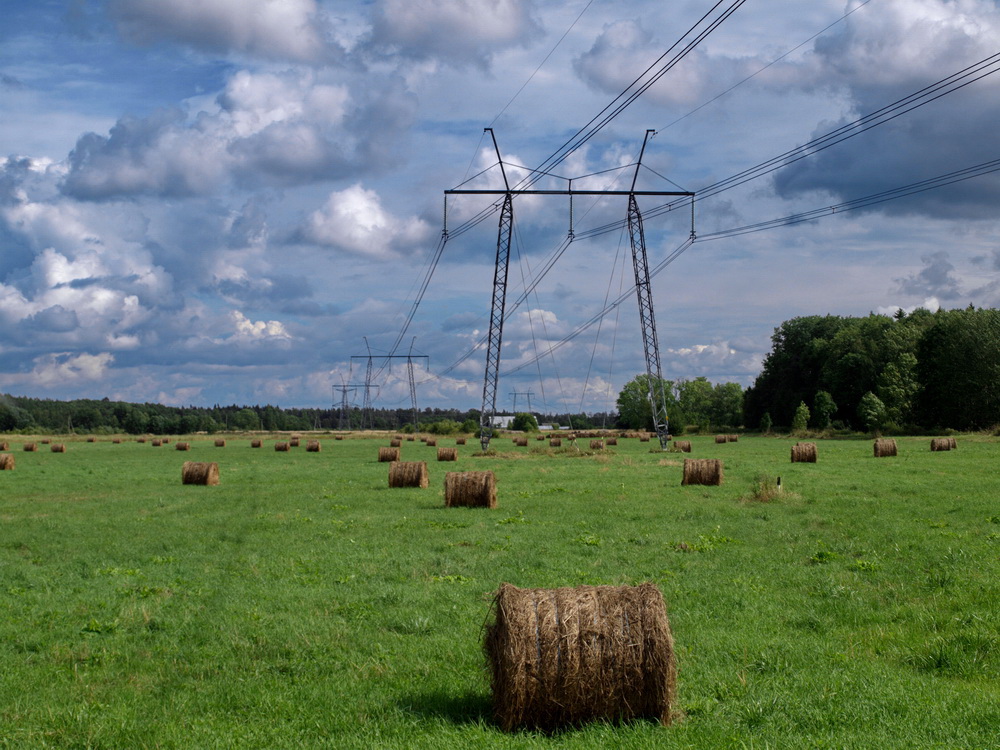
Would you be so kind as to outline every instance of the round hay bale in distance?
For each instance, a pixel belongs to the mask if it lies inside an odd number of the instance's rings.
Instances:
[[[639,435],[639,441],[642,442],[648,442],[650,441],[650,437],[649,435],[644,433],[644,434]]]
[[[874,457],[897,457],[897,445],[894,439],[877,438],[874,442],[873,447]]]
[[[23,451],[28,452],[37,452],[37,445],[32,442],[27,442],[23,444]]]
[[[190,451],[190,443],[178,441],[175,445],[175,449],[179,451]]]
[[[724,469],[723,462],[718,459],[684,459],[682,486],[693,485],[719,486],[723,483],[724,475]]]
[[[467,439],[463,437],[459,437],[461,438],[456,438],[456,445],[466,445],[467,443]]]
[[[817,447],[815,443],[796,443],[791,449],[791,462],[794,463],[804,462],[809,463],[817,463]]]
[[[605,440],[605,444],[608,446],[617,446],[618,442],[618,439],[614,437],[610,437]]]
[[[663,596],[655,585],[648,583],[637,586],[585,586],[550,589],[522,589],[504,582],[496,594],[491,607],[492,622],[486,625],[483,645],[491,675],[494,718],[505,731],[527,728],[549,732],[595,720],[623,721],[646,717],[667,726],[673,721],[676,690],[676,656]]]
[[[390,488],[405,487],[416,487],[424,489],[429,486],[429,476],[426,462],[410,462],[394,461],[390,463],[389,476],[389,484]]]
[[[51,443],[50,448],[51,452],[56,453],[66,453],[66,448],[65,444],[59,443]]]
[[[152,439],[150,443],[152,447],[161,447],[163,443],[164,442],[160,439]]]
[[[715,443],[718,444],[723,444],[727,442],[727,436],[725,435],[716,435],[715,438]]]
[[[739,435],[735,434],[731,434],[726,436],[727,440],[727,442],[738,442],[739,438]]]
[[[300,447],[300,438],[295,437],[292,437],[288,440],[290,447]]]
[[[394,438],[390,440],[390,447],[398,448],[401,447],[401,440],[397,438]]]
[[[140,437],[136,439],[137,444],[138,443],[142,443],[143,444],[147,442],[147,439],[144,437]]]
[[[690,453],[692,449],[691,442],[689,441],[674,441],[673,446],[675,450],[681,452]]]
[[[445,478],[445,507],[474,507],[497,508],[496,480],[493,471],[477,471],[475,472],[447,472]]]
[[[309,452],[321,452],[321,444],[319,440],[307,440],[306,451]]]
[[[561,447],[562,443],[561,438],[554,437],[549,439],[549,447]]]
[[[378,462],[392,462],[400,460],[400,448],[396,447],[379,447]]]
[[[97,438],[95,437],[88,437],[86,440],[87,443],[93,443],[97,442]]]
[[[0,451],[4,451],[9,450],[9,446],[8,442],[4,441],[0,441]]]
[[[225,439],[215,439],[214,444],[215,447],[219,447],[224,448],[227,444]]]
[[[437,439],[428,438],[424,441],[427,447],[437,447]]]
[[[457,461],[457,449],[453,447],[439,447],[437,450],[437,461]]]
[[[50,438],[45,438],[38,441],[43,445],[48,445],[52,442]]]
[[[957,448],[957,442],[956,438],[952,437],[948,438],[948,439],[950,443],[950,446],[952,450],[956,450]]]
[[[604,441],[600,440],[590,440],[590,450],[604,450]]]
[[[113,439],[112,440],[112,444],[120,444],[122,443],[122,439],[120,438],[115,438]]]
[[[528,447],[528,438],[525,436],[520,436],[515,438],[514,437],[514,442],[515,446],[520,447]]]
[[[930,449],[932,452],[943,451],[950,451],[952,448],[951,442],[953,438],[935,438],[931,440]]]
[[[251,442],[251,448],[261,448],[263,445],[263,441],[260,439],[252,439]]]
[[[0,470],[15,470],[15,458],[13,454],[6,453],[4,454],[0,454]]]
[[[206,485],[210,486],[219,484],[220,476],[218,464],[214,462],[203,462],[185,461],[182,466],[182,484]]]
[[[289,452],[290,449],[288,441],[279,441],[274,444],[274,450],[277,452]]]

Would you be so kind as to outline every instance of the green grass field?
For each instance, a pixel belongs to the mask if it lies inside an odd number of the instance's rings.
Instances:
[[[190,453],[143,443],[69,442],[66,454],[21,452],[20,437],[10,441],[17,468],[0,475],[0,748],[166,748],[996,748],[1000,744],[1000,445],[994,437],[959,437],[957,451],[930,453],[928,438],[899,439],[899,457],[874,459],[869,441],[820,441],[818,464],[790,464],[790,440],[754,437],[723,445],[695,436],[691,457],[724,459],[726,477],[722,487],[680,487],[682,455],[649,452],[652,444],[626,438],[603,454],[580,455],[572,449],[515,448],[508,439],[496,438],[497,457],[473,457],[476,440],[459,449],[458,463],[436,463],[434,448],[404,441],[402,459],[429,461],[430,489],[388,489],[388,465],[375,460],[384,439],[323,440],[322,453],[249,448],[249,439],[230,437],[226,449],[195,435]],[[678,700],[685,717],[671,728],[640,721],[619,727],[600,723],[551,735],[502,733],[493,725],[481,640],[492,593],[502,581],[533,587],[655,582],[665,595],[679,660]],[[493,469],[498,479],[498,510],[443,508],[444,472]],[[183,460],[219,461],[222,481],[217,487],[185,486],[179,481]],[[758,479],[781,476],[785,492],[769,503],[749,500]]]

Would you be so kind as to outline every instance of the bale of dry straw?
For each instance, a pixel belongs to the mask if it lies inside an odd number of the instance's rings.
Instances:
[[[718,444],[723,444],[727,442],[727,436],[725,435],[716,435],[715,438],[715,443]]]
[[[306,451],[309,452],[321,452],[321,444],[319,440],[307,440]]]
[[[691,485],[699,485],[718,486],[723,483],[724,473],[723,461],[716,459],[684,459],[682,486]]]
[[[739,435],[735,434],[731,434],[726,436],[727,438],[727,442],[738,442],[739,438]]]
[[[690,441],[674,441],[673,445],[674,449],[680,452],[690,453],[692,449]]]
[[[300,447],[300,438],[299,438],[294,437],[290,438],[289,443],[290,447]]]
[[[137,444],[138,443],[143,443],[143,444],[147,442],[147,439],[144,437],[140,437],[136,439]]]
[[[549,447],[561,447],[562,442],[560,438],[549,438]]]
[[[112,444],[120,444],[122,443],[122,439],[120,438],[115,438],[113,439],[112,440]]]
[[[437,461],[457,461],[457,449],[452,447],[439,447],[437,450]]]
[[[227,444],[225,439],[215,439],[214,444],[215,447],[226,447],[226,443]]]
[[[644,433],[639,436],[639,441],[642,442],[648,442],[651,440],[650,439],[649,435]]]
[[[546,439],[544,435],[540,435],[536,436],[536,441],[543,441]]]
[[[397,447],[379,447],[378,462],[391,462],[400,460],[400,449]]]
[[[604,450],[604,442],[601,440],[590,440],[590,450]]]
[[[817,447],[815,443],[796,443],[791,449],[791,462],[796,463],[800,462],[817,463]]]
[[[425,440],[425,442],[426,446],[431,447],[436,447],[437,443],[436,439],[429,438]]]
[[[85,441],[89,443],[93,443],[97,442],[97,438],[95,437],[88,437]]]
[[[415,440],[416,440],[414,436],[409,436],[405,439],[409,442],[415,442]]]
[[[28,452],[37,452],[37,446],[34,442],[28,443],[27,442],[23,444],[23,451]]]
[[[13,454],[0,454],[0,470],[15,470],[15,459]]]
[[[186,442],[177,442],[175,445],[175,449],[179,451],[190,451],[190,443]]]
[[[152,447],[159,447],[163,444],[163,440],[153,438],[150,443]]]
[[[517,447],[527,447],[528,443],[528,437],[518,437],[514,438],[514,442]]]
[[[389,484],[390,488],[403,487],[412,487],[427,488],[429,484],[429,476],[426,462],[410,462],[394,461],[390,463],[389,476]]]
[[[676,662],[673,640],[662,594],[656,586],[648,583],[637,586],[585,586],[551,589],[523,589],[504,583],[496,594],[491,607],[492,622],[485,627],[484,647],[491,675],[494,717],[504,731],[523,728],[551,731],[595,720],[622,721],[645,717],[669,726],[673,718],[676,689]]]
[[[873,445],[874,457],[893,457],[897,456],[897,448],[896,441],[892,439],[879,438],[875,440]]]
[[[610,437],[606,439],[605,444],[608,446],[617,446],[618,442],[617,438],[613,437]]]
[[[9,449],[9,447],[8,442],[4,441],[0,441],[0,451],[5,451]]]
[[[274,449],[277,452],[289,452],[289,446],[288,442],[284,441],[275,442]]]
[[[403,442],[399,439],[395,438],[390,440],[390,447],[394,447],[397,448],[401,447],[401,442]]]
[[[463,437],[459,437],[461,438],[456,438],[456,445],[466,445],[467,443],[467,439]]]
[[[170,438],[164,438],[163,437],[162,442],[164,445],[171,443]]]
[[[948,438],[952,450],[956,450],[957,448],[957,442],[956,438],[952,437]]]
[[[261,448],[263,444],[262,440],[260,439],[252,439],[251,442],[251,448]]]
[[[479,471],[477,472],[447,472],[445,478],[445,507],[474,507],[497,508],[496,481],[493,471]]]
[[[344,437],[342,436],[335,436],[335,440],[337,440],[339,441],[344,439]]]
[[[950,451],[952,448],[951,442],[953,438],[935,438],[931,440],[930,449],[932,451]]]
[[[65,453],[66,449],[65,444],[59,443],[54,443],[49,446],[52,453]]]
[[[214,462],[204,462],[184,461],[182,468],[182,484],[207,485],[218,485],[220,476],[218,464]]]
[[[40,443],[44,445],[48,445],[52,442],[50,438],[40,439]]]

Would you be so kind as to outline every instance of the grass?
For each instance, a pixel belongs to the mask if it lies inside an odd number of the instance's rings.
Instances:
[[[403,443],[403,460],[429,460],[431,489],[389,489],[377,448],[387,440],[324,440],[322,453],[249,448],[249,440],[232,437],[224,450],[196,435],[189,453],[137,444],[67,442],[67,454],[25,453],[12,441],[18,468],[0,474],[0,748],[250,747],[437,748],[754,748],[995,747],[1000,714],[1000,479],[993,469],[1000,446],[995,438],[960,437],[958,451],[930,453],[928,439],[898,439],[899,457],[875,460],[868,441],[820,441],[818,464],[790,464],[787,439],[746,438],[717,446],[711,437],[693,438],[693,456],[725,459],[723,487],[680,487],[681,463],[632,438],[596,452],[495,440],[496,454],[474,457],[478,442],[459,448],[459,461],[441,464],[423,443]],[[686,718],[675,726],[597,724],[547,737],[529,733],[506,735],[492,725],[480,633],[492,593],[502,581],[530,587],[658,583],[666,599],[679,657],[679,701]],[[497,473],[499,509],[443,508],[443,473],[486,469]],[[182,486],[179,467],[184,460],[218,460],[222,479],[218,487]],[[768,491],[780,474],[783,492]]]

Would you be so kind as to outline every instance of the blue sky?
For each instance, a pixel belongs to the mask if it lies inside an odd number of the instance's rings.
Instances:
[[[176,404],[269,403],[285,406],[329,406],[334,384],[364,380],[364,366],[351,355],[388,353],[398,338],[442,234],[443,191],[486,169],[472,185],[500,187],[495,155],[483,128],[492,125],[511,173],[541,164],[715,5],[706,1],[408,0],[77,0],[62,2],[0,0],[0,363],[0,391],[47,398],[91,397]],[[938,81],[1000,50],[1000,7],[992,0],[755,0],[744,4],[688,56],[557,168],[560,176],[577,178],[634,164],[647,127],[658,131],[646,149],[640,188],[702,190]],[[753,383],[776,325],[793,316],[997,304],[999,177],[988,175],[896,201],[757,233],[695,243],[652,281],[664,376]],[[697,203],[698,236],[859,198],[999,158],[1000,76],[991,75],[849,140]],[[497,233],[494,218],[448,241],[397,354],[427,354],[417,373],[419,406],[480,406],[485,352],[464,358],[487,328]],[[573,242],[505,324],[503,374],[562,340],[631,286],[627,236],[614,232]],[[498,407],[510,407],[509,393],[531,391],[536,410],[610,409],[621,386],[644,368],[636,303],[631,300],[547,357],[500,378]],[[516,198],[509,299],[515,299],[557,249],[569,229],[568,201],[561,197]],[[661,261],[688,237],[687,210],[645,219],[650,264]],[[575,232],[625,217],[623,198],[574,201]],[[377,406],[408,406],[407,370],[397,362],[378,376]],[[451,228],[487,205],[486,198],[449,199]],[[620,189],[621,169],[573,184]]]

